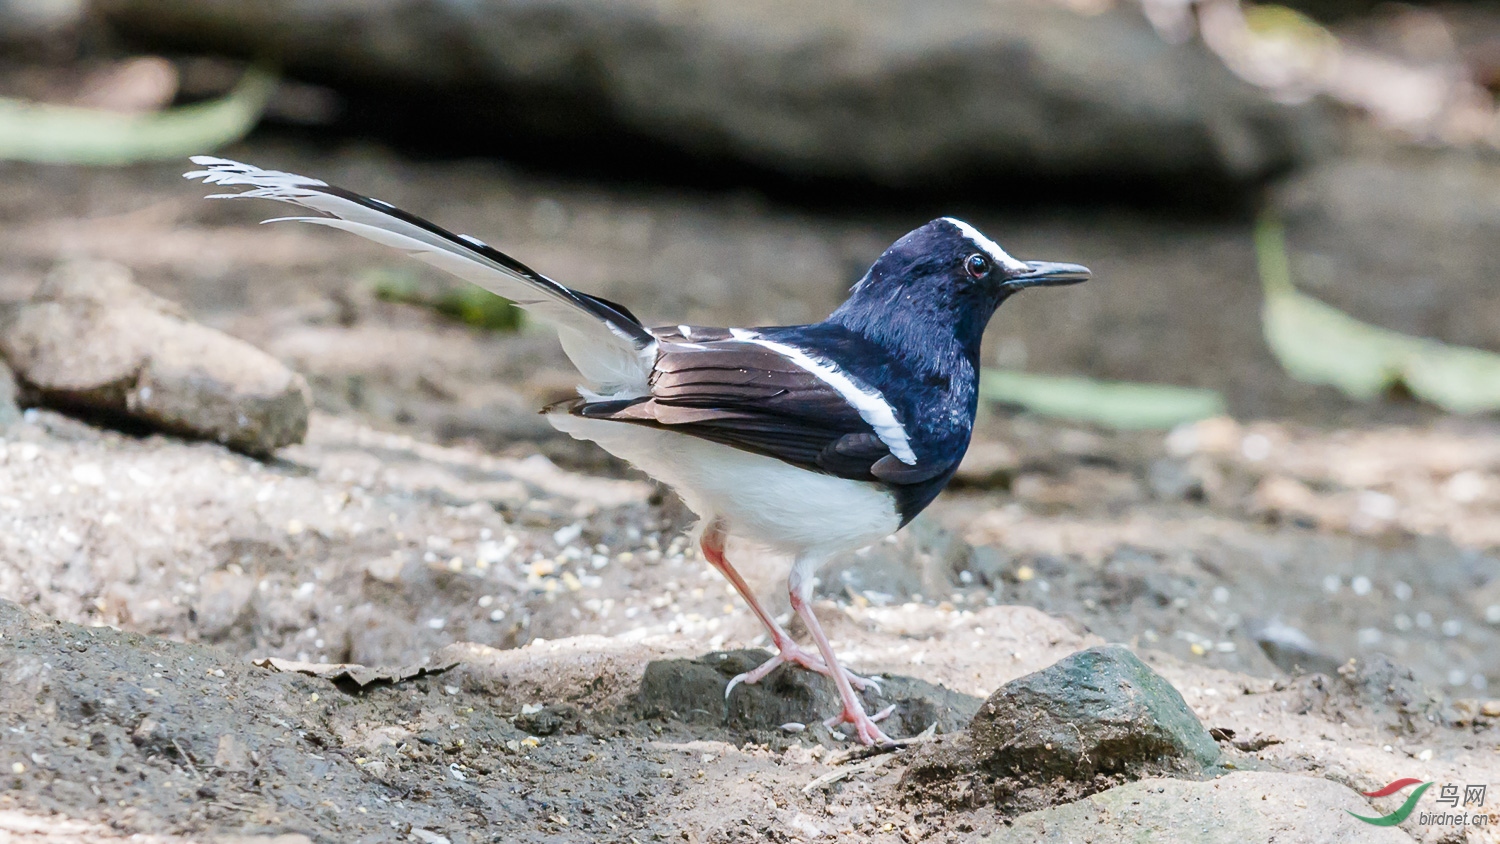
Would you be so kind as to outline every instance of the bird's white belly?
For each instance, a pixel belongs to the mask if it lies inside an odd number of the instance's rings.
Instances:
[[[641,425],[577,417],[566,413],[552,413],[546,416],[554,427],[579,439],[590,440],[676,490],[697,516],[725,519],[731,534],[792,554],[829,554],[868,545],[898,530],[901,521],[892,495],[878,485],[807,471],[775,459],[693,437]]]

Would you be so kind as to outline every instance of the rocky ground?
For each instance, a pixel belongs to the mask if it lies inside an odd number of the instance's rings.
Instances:
[[[353,187],[499,245],[565,282],[622,302],[653,323],[765,324],[819,319],[889,241],[931,216],[962,214],[1022,257],[1087,263],[1095,282],[1010,301],[995,320],[986,365],[1218,389],[1230,414],[1166,432],[1114,433],[986,406],[970,457],[950,490],[903,534],[826,568],[817,609],[853,667],[880,677],[900,750],[870,755],[820,724],[836,703],[822,679],[784,670],[725,697],[728,678],[765,658],[760,628],[685,538],[690,518],[671,495],[595,449],[558,436],[534,410],[572,392],[568,368],[547,330],[480,331],[399,299],[441,300],[457,283],[372,245],[321,229],[252,225],[275,209],[204,201],[176,163],[93,170],[0,163],[0,478],[0,841],[278,842],[341,841],[1495,841],[1499,826],[1364,825],[1410,795],[1360,796],[1403,777],[1434,783],[1424,814],[1447,787],[1500,783],[1500,420],[1443,416],[1401,392],[1361,405],[1287,377],[1263,340],[1253,216],[1284,223],[1295,284],[1355,317],[1386,328],[1500,352],[1495,16],[1480,5],[1371,8],[1365,0],[1293,0],[1329,29],[1277,9],[1228,2],[888,3],[688,3],[468,0],[339,4],[101,0],[0,5],[0,95],[137,112],[218,95],[252,57],[277,56],[287,76],[254,139],[223,154]],[[787,561],[730,546],[778,612]]]
[[[207,204],[164,167],[90,174],[6,168],[0,295],[12,306],[68,273],[111,272],[181,304],[184,317],[250,342],[305,376],[313,403],[305,440],[266,459],[101,418],[29,409],[5,430],[0,452],[0,700],[0,833],[19,840],[346,841],[1124,840],[1130,830],[1165,840],[1464,840],[1435,827],[1369,828],[1347,815],[1387,813],[1403,799],[1358,796],[1401,777],[1460,784],[1500,782],[1500,534],[1500,424],[1440,417],[1407,404],[1352,409],[1324,392],[1283,385],[1251,326],[1179,328],[1184,343],[1240,364],[1222,372],[1267,410],[1156,433],[1114,434],[990,409],[958,484],[907,532],[825,570],[818,607],[838,648],[858,669],[883,676],[895,734],[937,733],[897,753],[864,757],[817,723],[833,703],[820,681],[785,672],[723,700],[726,678],[758,658],[759,628],[683,537],[688,517],[672,498],[618,464],[547,432],[532,409],[570,389],[562,359],[543,332],[483,333],[371,293],[381,274],[404,273],[431,290],[444,284],[357,242],[314,231],[251,227],[255,209]],[[515,250],[558,275],[657,315],[713,322],[804,320],[827,308],[895,223],[856,217],[810,217],[767,204],[576,187],[477,165],[409,165],[353,149],[326,158],[269,146],[234,153],[330,176],[482,234],[517,231]],[[1249,272],[1248,224],[995,220],[1015,241],[1095,264],[1102,282],[1079,295],[1018,300],[997,326],[994,360],[1093,360],[1111,348],[1139,375],[1182,381],[1189,362],[1156,354],[1163,337],[1088,332],[1104,312],[1163,321],[1173,284],[1190,285],[1206,248]],[[1151,707],[1121,721],[1103,704],[1030,734],[982,703],[1004,685],[1106,641],[1131,646],[1201,723],[1165,743],[1111,742],[1184,722],[1149,674],[1120,669]],[[270,659],[390,668],[378,678],[306,676]],[[730,548],[770,595],[785,564],[753,549]],[[990,699],[1047,699],[1063,666]],[[985,723],[1036,740],[988,746]],[[1038,779],[1054,749],[1078,764]],[[1252,279],[1238,318],[1255,309]]]

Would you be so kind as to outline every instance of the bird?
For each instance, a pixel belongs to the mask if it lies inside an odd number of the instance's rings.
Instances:
[[[647,326],[623,305],[567,287],[470,235],[457,234],[387,203],[307,177],[209,156],[195,156],[186,178],[232,189],[209,199],[259,198],[297,205],[315,214],[273,218],[341,229],[394,248],[506,298],[556,329],[563,350],[582,378],[576,396],[541,410],[556,430],[593,443],[676,491],[699,520],[695,531],[704,559],[727,579],[768,632],[775,655],[729,682],[725,697],[740,683],[756,683],[784,664],[827,675],[838,690],[842,710],[824,723],[833,731],[848,726],[865,746],[892,743],[878,724],[893,708],[869,715],[855,692],[878,684],[843,667],[810,606],[817,570],[832,557],[878,542],[909,524],[948,484],[968,448],[978,408],[981,340],[994,311],[1015,292],[1035,287],[1070,285],[1090,279],[1090,270],[1079,264],[1018,260],[973,226],[954,217],[937,218],[903,236],[884,251],[826,320],[812,324],[768,327]],[[759,599],[724,552],[730,535],[793,558],[786,585],[792,608],[815,643],[815,651],[800,646]]]

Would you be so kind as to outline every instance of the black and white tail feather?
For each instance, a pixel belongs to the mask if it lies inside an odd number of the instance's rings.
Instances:
[[[184,175],[211,185],[249,187],[244,191],[210,195],[211,199],[264,198],[293,204],[328,215],[273,218],[264,222],[296,221],[341,229],[394,248],[510,300],[553,325],[570,360],[588,382],[590,397],[621,399],[646,395],[658,341],[628,309],[603,299],[572,290],[468,235],[456,234],[380,200],[366,197],[315,179],[209,156],[194,156],[190,161],[204,168]]]

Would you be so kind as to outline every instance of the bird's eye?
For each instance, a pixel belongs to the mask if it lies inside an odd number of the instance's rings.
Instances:
[[[977,280],[982,280],[991,272],[992,266],[991,262],[986,256],[977,253],[969,256],[965,261],[964,265],[967,273],[973,278]]]

